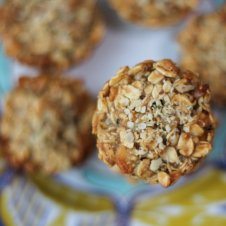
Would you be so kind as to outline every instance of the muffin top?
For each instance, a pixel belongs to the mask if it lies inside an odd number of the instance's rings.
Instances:
[[[220,102],[226,102],[226,60],[226,4],[221,10],[211,13],[195,17],[181,33],[179,37],[179,40],[181,44],[183,53],[182,58],[182,65],[185,67],[189,67],[193,70],[199,72],[203,79],[210,84],[211,89],[213,94],[214,101]]]
[[[19,82],[18,86],[13,89],[9,94],[5,102],[5,106],[4,113],[2,117],[1,128],[2,149],[13,166],[30,170],[38,169],[43,172],[48,173],[56,172],[70,168],[73,165],[80,162],[89,150],[89,146],[94,142],[91,136],[91,119],[94,108],[93,101],[81,81],[57,76],[41,75],[33,78],[29,77],[22,77]],[[84,143],[82,139],[87,139],[87,142]]]
[[[77,51],[79,51],[80,46],[89,41],[90,37],[96,28],[95,26],[99,26],[100,20],[97,12],[96,1],[92,0],[28,0],[7,0],[1,9],[0,24],[0,29],[8,54],[18,58],[23,62],[29,63],[28,56],[35,58],[42,55],[41,59],[37,58],[36,61],[44,61],[45,66],[52,63],[55,67],[68,67],[70,61],[78,62],[79,58]],[[21,53],[16,53],[18,48]]]
[[[182,70],[175,65],[172,61],[166,59],[157,62],[151,61],[146,61],[139,64],[132,68],[124,67],[107,83],[99,93],[97,109],[93,119],[93,131],[97,136],[97,146],[99,150],[99,158],[112,167],[118,169],[123,173],[144,180],[149,183],[158,182],[164,186],[169,186],[182,175],[191,172],[194,167],[208,154],[211,149],[211,145],[215,123],[211,112],[209,103],[210,99],[210,92],[208,86],[201,83],[198,75],[186,70]]]
[[[142,25],[149,26],[163,26],[173,24],[179,22],[180,19],[196,8],[198,1],[196,0],[187,1],[185,0],[165,0],[161,1],[157,0],[126,0],[122,1],[118,0],[109,0],[114,8],[115,8],[122,17],[129,20]]]

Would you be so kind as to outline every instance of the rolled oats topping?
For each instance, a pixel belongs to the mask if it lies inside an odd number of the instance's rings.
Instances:
[[[81,81],[57,76],[41,75],[33,78],[25,77],[20,78],[19,84],[10,92],[5,102],[5,106],[0,125],[1,150],[14,168],[22,168],[28,171],[40,171],[47,174],[57,172],[68,169],[74,165],[80,163],[88,154],[91,150],[94,144],[94,140],[91,131],[91,121],[95,106],[93,101]]]
[[[210,92],[208,86],[202,83],[198,75],[186,70],[183,70],[176,66],[171,60],[165,59],[156,62],[149,60],[143,62],[131,68],[127,67],[120,69],[114,77],[109,81],[105,85],[99,94],[98,101],[98,107],[93,117],[93,132],[97,137],[97,146],[99,150],[99,158],[112,168],[119,168],[120,172],[128,175],[134,178],[141,179],[149,183],[159,183],[166,187],[170,185],[181,176],[191,172],[211,150],[215,125],[215,121],[210,108]]]
[[[112,6],[118,13],[121,17],[132,22],[146,26],[165,26],[177,23],[189,13],[195,9],[198,3],[198,0],[189,0],[191,1],[183,0],[138,0],[109,0]]]
[[[179,37],[179,41],[181,45],[182,49],[182,61],[181,63],[183,67],[188,68],[196,72],[200,73],[201,77],[205,82],[209,83],[211,90],[214,102],[221,105],[226,103],[226,47],[226,4],[223,8],[218,11],[198,16],[193,18],[185,29],[181,33]]]
[[[99,14],[96,3],[96,0],[28,0],[6,0],[4,4],[0,7],[0,29],[1,35],[7,54],[24,63],[43,68],[44,67],[54,67],[64,69],[79,62],[88,56],[92,50],[102,38],[104,31],[104,26]]]

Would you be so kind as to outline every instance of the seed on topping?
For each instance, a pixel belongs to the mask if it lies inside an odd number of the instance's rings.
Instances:
[[[124,113],[127,115],[131,114],[130,113],[130,111],[127,107],[125,110],[124,108]]]
[[[141,123],[139,124],[138,125],[138,129],[142,130],[146,128],[146,124],[145,123]]]
[[[128,122],[127,123],[127,127],[131,129],[134,128],[134,123],[130,121]]]

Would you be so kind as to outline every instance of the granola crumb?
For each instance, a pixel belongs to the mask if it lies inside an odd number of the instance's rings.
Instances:
[[[171,60],[165,59],[156,62],[151,60],[144,61],[131,68],[125,67],[121,70],[108,82],[105,85],[99,94],[98,101],[99,105],[93,117],[93,132],[97,137],[97,144],[100,159],[111,167],[119,169],[122,173],[137,179],[141,179],[149,183],[159,183],[165,187],[169,186],[182,176],[191,172],[211,150],[215,126],[215,121],[210,108],[210,92],[208,86],[202,83],[198,75],[186,70],[183,70],[178,67]],[[111,99],[111,90],[114,89],[115,96]]]

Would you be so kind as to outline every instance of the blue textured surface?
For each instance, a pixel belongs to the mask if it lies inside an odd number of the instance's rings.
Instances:
[[[11,80],[11,71],[12,73],[11,65],[11,61],[7,58],[4,55],[2,46],[0,46],[0,94],[1,96],[5,93],[10,89],[12,83]]]

